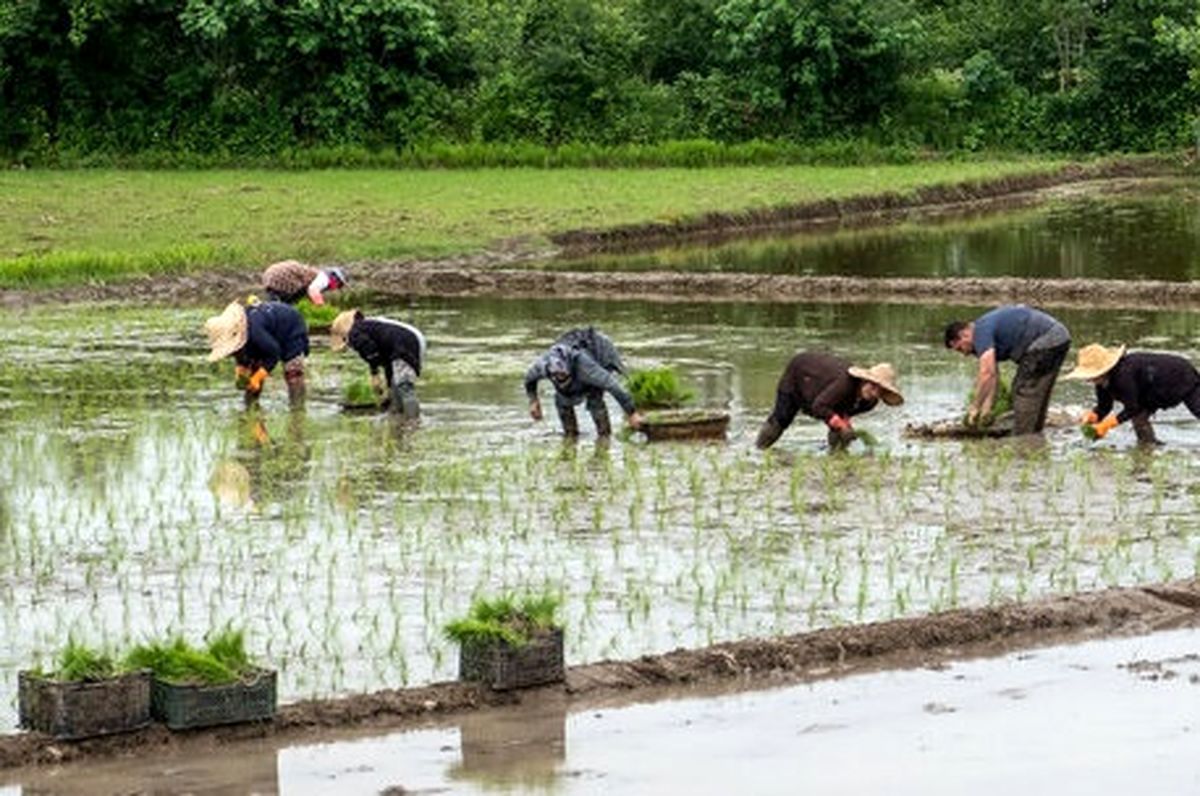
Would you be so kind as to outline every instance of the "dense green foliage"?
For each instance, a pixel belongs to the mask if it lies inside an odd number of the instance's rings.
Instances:
[[[52,679],[63,681],[90,681],[106,679],[118,676],[125,670],[109,654],[83,645],[71,639],[60,653],[55,670],[47,675]]]
[[[130,669],[150,669],[159,679],[174,683],[217,685],[235,682],[254,669],[245,649],[243,631],[227,629],[211,637],[204,649],[195,648],[180,636],[167,642],[153,642],[136,646],[125,656],[124,665]]]
[[[672,408],[680,407],[694,398],[694,391],[681,385],[676,372],[671,366],[635,370],[630,373],[626,381],[626,386],[638,410]]]
[[[461,645],[487,643],[498,641],[515,646],[523,646],[537,633],[561,627],[556,615],[561,602],[557,596],[551,594],[527,595],[519,598],[509,593],[492,599],[478,598],[473,600],[467,616],[450,622],[444,628],[445,635],[450,640]]]
[[[991,408],[987,414],[978,418],[977,423],[982,426],[989,426],[1002,416],[1012,411],[1013,407],[1011,380],[1002,374],[998,378],[995,394]],[[968,408],[972,405],[975,399],[975,390],[973,386],[967,397],[967,404]]]
[[[253,0],[0,0],[0,153],[29,162],[65,162],[139,154],[139,163],[263,157],[298,165],[379,157],[374,163],[456,165],[483,160],[553,160],[560,147],[638,146],[682,140],[722,143],[864,141],[877,148],[1143,150],[1191,143],[1200,87],[1200,25],[1195,0],[598,0],[310,0],[298,4]]]

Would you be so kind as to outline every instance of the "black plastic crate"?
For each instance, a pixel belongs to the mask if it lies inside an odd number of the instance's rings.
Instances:
[[[47,678],[29,671],[21,671],[18,676],[19,724],[24,728],[49,734],[61,739],[79,739],[136,730],[150,725],[152,676],[149,671],[131,673],[109,679],[89,681],[60,681]]]
[[[154,718],[174,730],[274,719],[277,702],[276,672],[272,670],[258,670],[254,675],[242,681],[220,685],[175,684],[154,678],[151,696],[151,710]]]
[[[560,628],[536,636],[523,645],[515,646],[499,640],[465,644],[460,647],[459,676],[461,680],[486,683],[494,690],[506,690],[562,682],[564,678],[563,632]]]

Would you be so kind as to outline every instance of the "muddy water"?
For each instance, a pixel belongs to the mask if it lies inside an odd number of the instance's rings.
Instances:
[[[244,411],[227,371],[202,361],[201,309],[78,308],[22,312],[0,335],[0,424],[7,460],[0,477],[0,629],[10,641],[0,652],[0,727],[14,727],[16,670],[51,658],[67,637],[115,646],[177,631],[195,638],[228,622],[246,626],[253,651],[280,667],[284,700],[422,683],[453,676],[456,652],[441,638],[440,626],[463,611],[473,595],[511,587],[562,591],[572,664],[971,604],[1190,576],[1200,558],[1196,461],[1200,427],[1182,411],[1167,412],[1158,426],[1169,447],[1151,456],[1134,455],[1125,428],[1093,449],[1068,430],[1034,451],[1005,444],[914,443],[900,434],[905,424],[959,413],[970,379],[970,362],[941,348],[940,329],[954,308],[787,305],[655,306],[637,303],[425,301],[381,309],[422,326],[432,342],[420,390],[425,420],[415,433],[378,418],[341,416],[336,407],[340,386],[365,369],[316,340],[308,411],[289,413],[280,383],[270,383],[261,412]],[[529,360],[564,326],[593,320],[612,333],[633,365],[674,364],[708,404],[729,407],[734,420],[728,445],[649,445],[635,437],[597,445],[585,415],[581,443],[563,446],[552,423],[530,423],[520,383]],[[797,422],[769,457],[752,450],[754,432],[771,407],[775,380],[792,350],[831,347],[865,364],[881,358],[897,363],[908,403],[858,421],[882,440],[879,451],[830,459],[817,424]],[[1145,312],[1062,313],[1078,337],[1174,349],[1200,360],[1200,327],[1192,315]],[[1081,409],[1089,395],[1079,384],[1058,390],[1056,402]],[[69,324],[81,342],[64,356],[61,329]]]
[[[1108,183],[1059,189],[1049,201],[1017,211],[994,209],[951,213],[935,219],[920,211],[909,220],[884,227],[831,229],[827,226],[798,233],[780,234],[723,244],[688,245],[628,256],[568,257],[549,266],[561,270],[664,270],[747,272],[804,275],[857,275],[873,277],[1014,277],[1190,280],[1200,278],[1200,189],[1194,181],[1167,180],[1142,183],[1135,192]]]
[[[1041,649],[914,670],[887,671],[766,691],[735,693],[688,691],[648,704],[606,703],[571,712],[549,695],[519,707],[481,712],[443,726],[376,737],[331,735],[321,742],[277,748],[262,743],[179,757],[164,752],[140,761],[119,761],[5,775],[0,794],[132,793],[145,791],[306,794],[541,792],[565,793],[818,793],[1009,794],[1015,789],[1085,793],[1194,792],[1200,784],[1194,763],[1195,697],[1200,684],[1200,632],[1193,629]]]

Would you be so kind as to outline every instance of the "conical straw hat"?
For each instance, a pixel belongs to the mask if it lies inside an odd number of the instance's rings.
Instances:
[[[247,337],[247,321],[245,309],[237,302],[231,302],[219,316],[210,317],[205,323],[205,330],[208,336],[211,351],[208,357],[210,362],[214,362],[237,352],[245,345]]]
[[[330,327],[330,346],[332,351],[336,352],[344,350],[347,346],[349,334],[357,315],[357,310],[352,309],[341,312],[335,318]]]
[[[1116,348],[1107,348],[1099,344],[1094,343],[1086,346],[1079,350],[1076,368],[1062,377],[1066,379],[1092,379],[1102,376],[1114,367],[1123,355],[1126,349],[1123,345]]]
[[[848,371],[850,375],[877,385],[882,389],[881,398],[887,405],[894,406],[902,404],[904,399],[896,383],[896,372],[891,364],[884,362],[867,369],[856,367],[850,367]]]

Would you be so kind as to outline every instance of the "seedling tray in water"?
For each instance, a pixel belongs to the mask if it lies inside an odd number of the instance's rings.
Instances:
[[[998,438],[1011,436],[1013,432],[1013,414],[1009,412],[1000,416],[991,424],[984,426],[967,426],[959,419],[950,419],[937,422],[907,425],[904,431],[905,436],[923,439],[967,439]],[[1065,428],[1075,424],[1074,414],[1062,409],[1052,409],[1046,414],[1045,429]]]
[[[641,429],[650,441],[669,440],[712,439],[725,439],[731,415],[724,410],[698,409],[676,409],[647,412],[644,417]]]
[[[258,670],[244,680],[224,685],[177,684],[154,678],[151,701],[153,717],[175,730],[272,719],[276,711],[276,672],[272,670]]]
[[[97,681],[60,681],[44,678],[32,672],[23,671],[18,674],[19,721],[22,727],[52,735],[60,739],[79,739],[136,730],[150,725],[152,676],[148,670]]]
[[[560,628],[534,637],[522,646],[513,646],[499,639],[463,644],[460,648],[459,676],[461,680],[485,683],[494,690],[507,690],[563,682],[564,676],[563,633]]]

